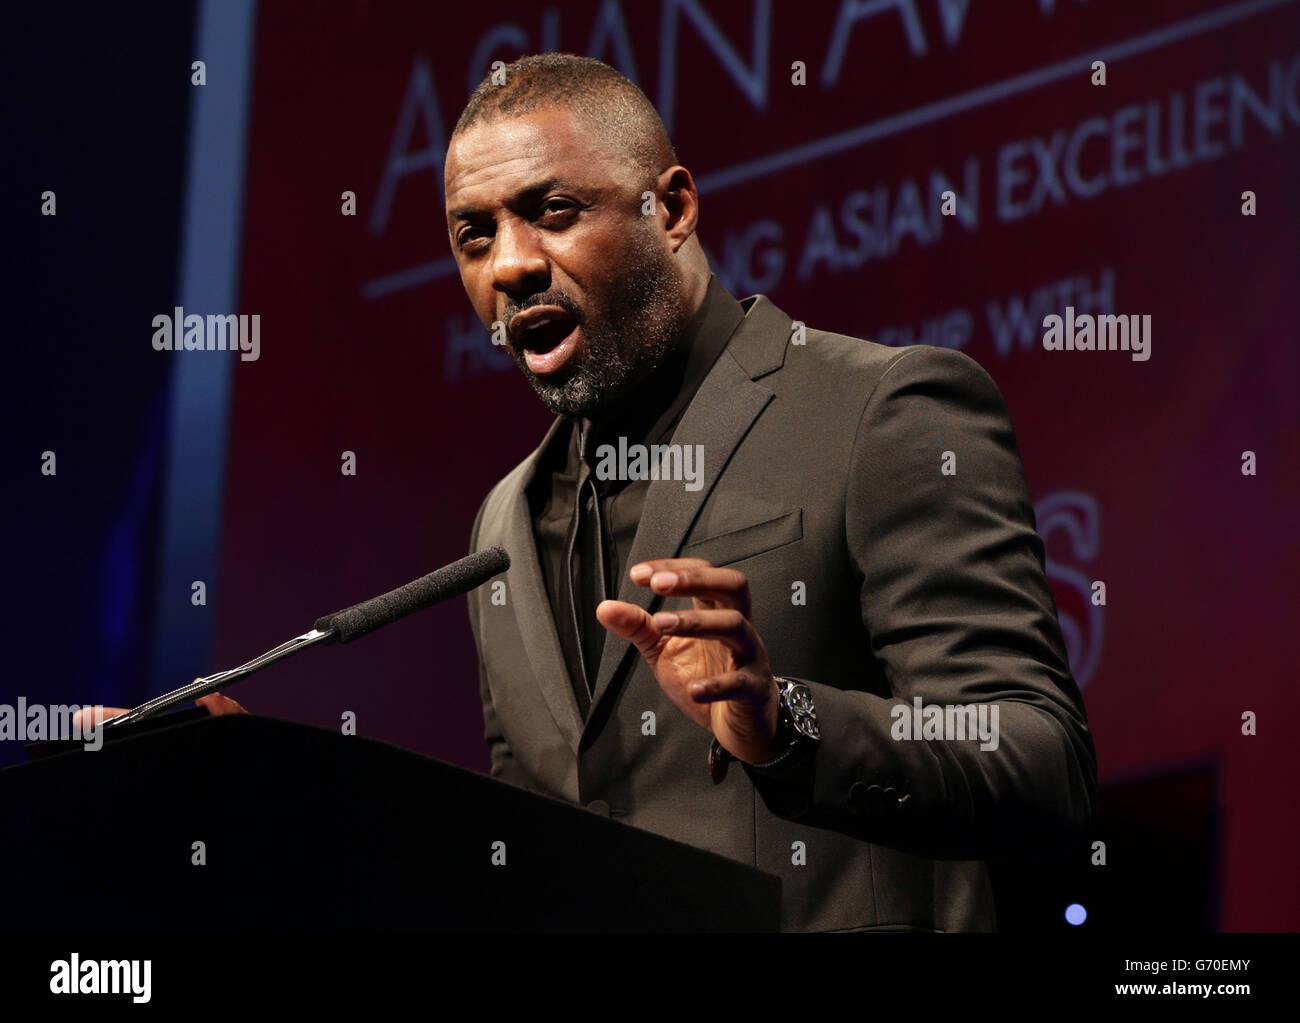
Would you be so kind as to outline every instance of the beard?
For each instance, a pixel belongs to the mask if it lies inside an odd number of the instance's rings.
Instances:
[[[562,380],[538,376],[527,366],[523,350],[512,344],[508,351],[547,408],[555,415],[596,418],[660,366],[675,346],[686,324],[681,305],[681,273],[673,258],[658,241],[648,221],[643,221],[620,269],[612,278],[617,284],[585,318],[570,297],[558,292],[545,292],[528,305],[557,305],[573,315],[581,326],[584,347],[574,354],[574,367]]]

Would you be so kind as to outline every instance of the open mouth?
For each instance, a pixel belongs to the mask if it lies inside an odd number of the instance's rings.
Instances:
[[[551,351],[572,334],[576,325],[576,320],[571,318],[557,318],[543,323],[524,332],[520,341],[521,349],[543,355]]]
[[[532,372],[540,377],[558,374],[572,363],[579,348],[581,329],[577,320],[570,316],[547,321],[525,331],[520,337],[519,344],[523,351],[525,363]]]

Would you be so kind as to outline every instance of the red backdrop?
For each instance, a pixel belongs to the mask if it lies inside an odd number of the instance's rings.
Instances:
[[[357,0],[310,21],[289,4],[261,4],[249,154],[240,311],[262,314],[262,358],[236,367],[218,608],[218,664],[234,664],[330,612],[463,555],[476,509],[489,487],[537,444],[550,418],[508,359],[490,347],[449,260],[440,180],[445,140],[471,87],[494,61],[549,48],[600,56],[636,79],[665,116],[680,157],[702,187],[702,236],[716,271],[739,297],[759,291],[810,325],[894,344],[921,342],[959,347],[989,370],[1005,396],[1017,429],[1076,675],[1083,683],[1104,783],[1212,756],[1220,763],[1224,928],[1295,928],[1300,899],[1288,873],[1300,850],[1286,729],[1295,716],[1293,598],[1297,572],[1296,228],[1300,223],[1300,5],[1284,3],[1081,4],[1043,0],[974,5],[916,0],[863,18],[854,4],[566,3],[562,10],[508,2],[458,14],[417,3],[400,12]],[[344,710],[355,711],[361,733],[484,770],[475,652],[461,601],[347,647],[308,654],[232,692],[260,711],[336,727]],[[1152,316],[1152,356],[1042,350],[1041,320],[1064,309]],[[1086,595],[1093,580],[1106,582],[1107,606],[1093,608]],[[957,216],[938,215],[940,191],[956,192]],[[357,475],[340,473],[342,452],[356,452]],[[1257,715],[1258,735],[1242,736],[1243,712]],[[1242,475],[1242,452],[1255,452],[1258,474]],[[357,216],[342,215],[343,192],[356,193]],[[1106,61],[1106,84],[1092,84],[1095,59]],[[1243,191],[1255,193],[1256,215],[1243,216]],[[806,85],[791,83],[796,61],[806,65]]]

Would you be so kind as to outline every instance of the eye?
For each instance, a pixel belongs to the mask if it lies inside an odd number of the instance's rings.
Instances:
[[[545,201],[541,206],[540,215],[541,219],[555,220],[558,216],[560,218],[577,211],[578,207],[572,201],[560,198],[553,198]]]
[[[483,232],[481,228],[473,227],[467,227],[457,234],[457,243],[460,248],[465,249],[469,243],[483,236]]]

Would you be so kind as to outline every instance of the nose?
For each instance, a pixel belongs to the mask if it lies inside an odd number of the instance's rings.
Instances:
[[[549,286],[550,266],[535,228],[521,219],[512,217],[499,225],[493,243],[493,283],[495,289],[518,301]]]

